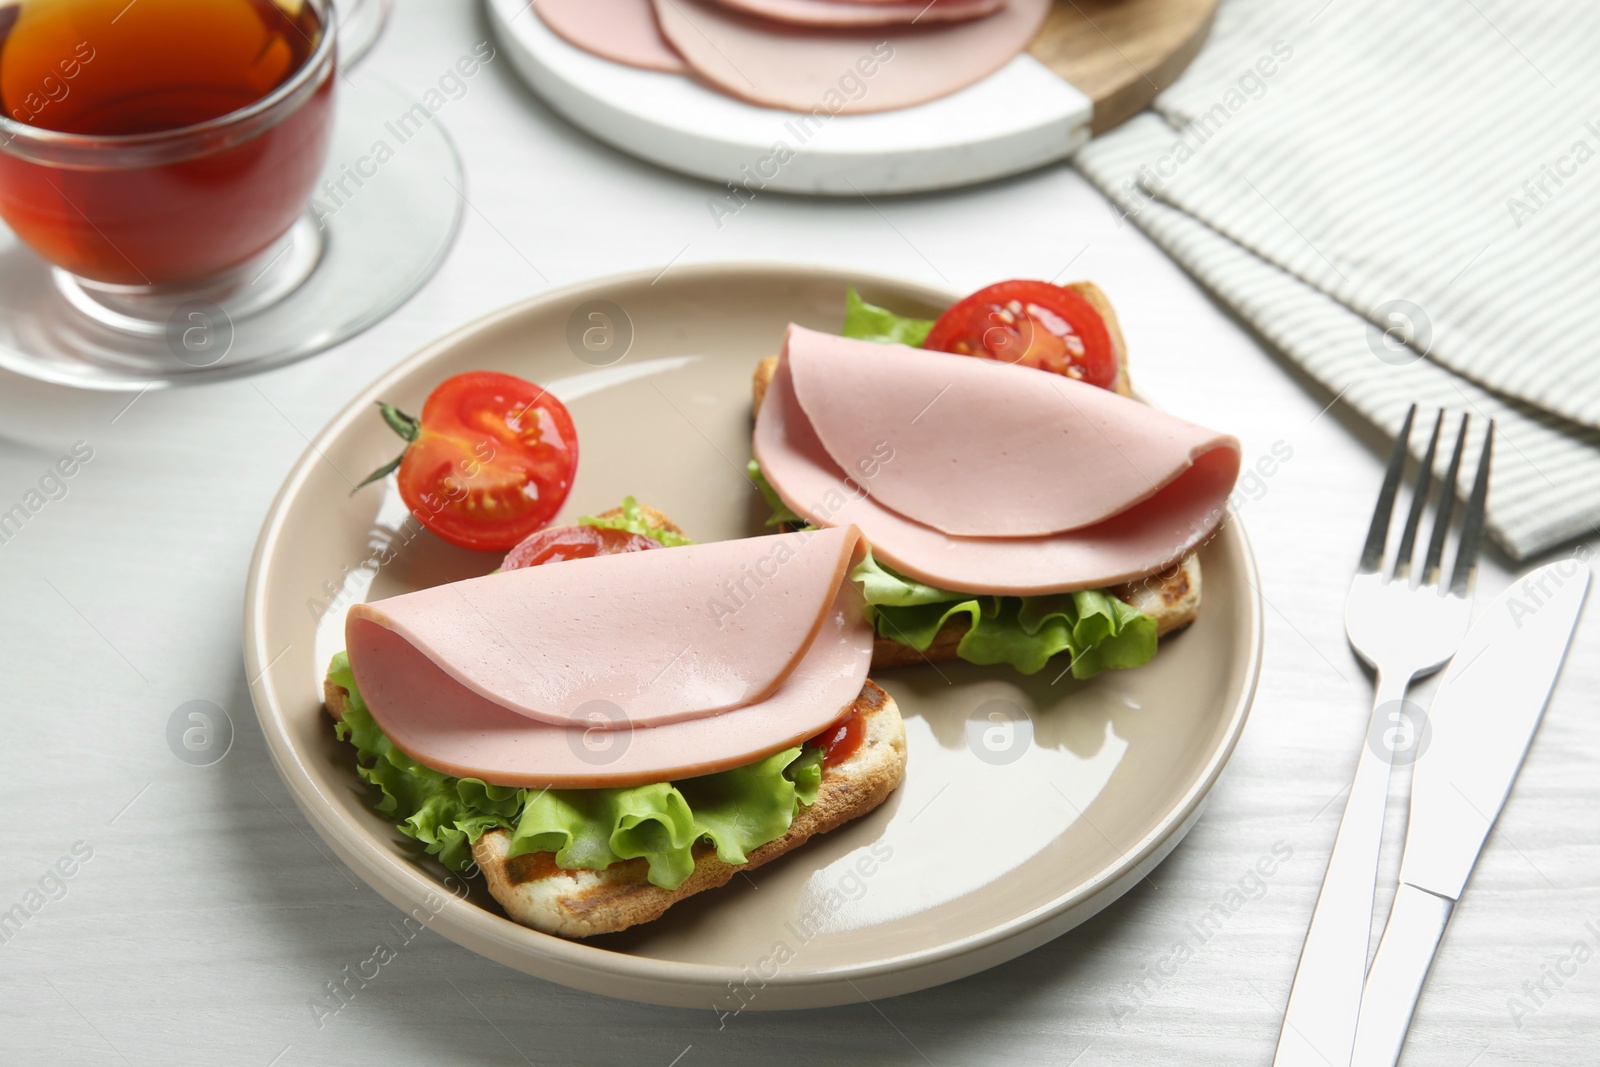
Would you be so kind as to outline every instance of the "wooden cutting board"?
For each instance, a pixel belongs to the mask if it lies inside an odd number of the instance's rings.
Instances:
[[[915,107],[868,114],[833,116],[816,136],[801,136],[791,112],[754,106],[683,76],[630,68],[577,49],[551,32],[523,0],[484,0],[490,23],[516,71],[547,104],[580,128],[627,153],[712,182],[721,190],[708,199],[708,209],[719,227],[764,192],[853,197],[944,190],[1018,174],[1064,159],[1086,141],[1141,111],[1186,68],[1205,40],[1219,0],[1057,0],[1028,50],[987,78],[959,92]]]
[[[1094,108],[1091,130],[1095,135],[1114,127],[1150,105],[1157,94],[1171,84],[1195,57],[1209,32],[1219,0],[1056,0],[1046,21],[1029,48],[1029,53],[1092,99]]]

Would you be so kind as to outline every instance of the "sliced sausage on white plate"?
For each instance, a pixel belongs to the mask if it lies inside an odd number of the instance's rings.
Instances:
[[[1005,6],[1007,0],[921,0],[878,2],[874,0],[716,0],[721,6],[765,19],[798,25],[844,28],[877,25],[930,25],[941,22],[963,21],[988,15]]]
[[[871,26],[845,29],[796,26],[751,18],[723,7],[713,0],[654,0],[661,31],[699,77],[735,97],[766,106],[824,115],[878,112],[917,105],[954,93],[1000,69],[1025,49],[1048,13],[1051,0],[1013,0],[990,15],[966,21],[912,26]]]
[[[662,35],[650,0],[535,0],[533,11],[559,36],[581,49],[610,60],[639,68],[682,74],[689,69],[679,54]]]

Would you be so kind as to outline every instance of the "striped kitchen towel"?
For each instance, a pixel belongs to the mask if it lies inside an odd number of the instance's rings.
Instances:
[[[1154,109],[1079,150],[1075,164],[1111,198],[1119,216],[1141,227],[1223,301],[1344,402],[1393,435],[1411,402],[1495,418],[1500,430],[1490,500],[1490,533],[1516,559],[1600,531],[1600,357],[1600,229],[1600,3],[1559,0],[1530,4],[1507,0],[1222,0],[1212,38],[1185,76],[1160,96]]]

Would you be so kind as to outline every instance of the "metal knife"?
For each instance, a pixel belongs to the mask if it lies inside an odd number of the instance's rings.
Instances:
[[[1398,1061],[1418,998],[1447,923],[1524,760],[1568,650],[1590,581],[1588,564],[1569,558],[1535,570],[1502,594],[1469,631],[1430,707],[1414,768],[1410,814],[1396,898],[1367,979],[1360,1008],[1351,1067],[1393,1067]]]

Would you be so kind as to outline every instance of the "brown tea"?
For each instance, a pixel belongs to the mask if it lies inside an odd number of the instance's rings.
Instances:
[[[140,146],[149,140],[86,142],[94,151],[55,158],[50,144],[34,152],[20,131],[9,141],[0,133],[0,214],[39,254],[76,274],[104,282],[139,284],[193,281],[241,263],[271,245],[299,213],[325,158],[333,80],[331,63],[313,92],[271,121],[254,120],[242,134],[196,132],[193,147],[158,155]],[[325,30],[316,5],[302,0],[18,0],[0,5],[0,107],[7,118],[30,127],[93,138],[118,138],[181,130],[246,109],[289,82],[316,54]]]

